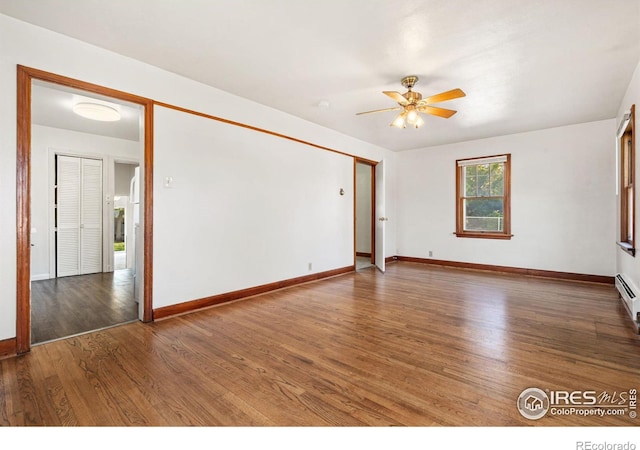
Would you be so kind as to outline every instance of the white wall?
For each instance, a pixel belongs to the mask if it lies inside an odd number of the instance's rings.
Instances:
[[[387,226],[387,254],[394,254],[395,247],[394,178],[394,153],[349,137],[306,121],[140,62],[5,16],[0,14],[0,127],[0,204],[4,207],[0,218],[0,321],[0,340],[13,337],[16,333],[16,209],[16,65],[20,64],[138,95],[277,132],[372,160],[385,159],[388,169],[386,201],[390,220]],[[167,254],[165,247],[172,243],[157,242],[153,256]],[[156,149],[155,157],[162,161],[166,150]],[[154,279],[163,278],[167,273],[154,271]],[[197,161],[191,161],[194,171],[199,170]],[[162,128],[156,125],[156,131],[162,134]],[[161,266],[167,262],[160,259],[157,263]],[[343,262],[335,260],[336,268]],[[162,191],[153,194],[163,197]],[[287,276],[296,276],[292,270]],[[317,152],[309,147],[309,152]]]
[[[353,265],[353,158],[313,148],[304,149],[296,142],[157,106],[154,118],[156,126],[155,138],[154,235],[154,307],[160,307],[295,277]],[[169,188],[163,185],[167,176],[173,179]],[[338,192],[345,188],[345,196]]]
[[[31,195],[32,221],[31,227],[37,231],[32,233],[31,274],[32,280],[49,278],[55,276],[50,263],[50,247],[51,243],[49,229],[51,221],[50,212],[50,196],[55,174],[50,166],[52,152],[60,152],[66,154],[102,158],[105,183],[105,195],[108,191],[110,170],[114,157],[141,158],[141,147],[139,142],[118,139],[37,125],[32,125]]]
[[[356,163],[356,252],[371,253],[371,233],[372,193],[371,189],[372,185],[372,172],[370,164]]]
[[[629,111],[632,104],[636,104],[635,113],[635,126],[634,130],[636,134],[635,139],[636,147],[635,152],[636,158],[635,162],[636,166],[635,168],[636,178],[640,172],[640,62],[634,73],[631,81],[624,97],[621,103],[616,119],[616,128],[622,121],[624,114]],[[636,288],[640,289],[640,254],[633,257],[618,247],[616,253],[616,273],[621,273],[634,284]],[[636,236],[640,230],[640,202],[639,198],[640,190],[636,187],[635,209],[636,213]],[[617,206],[619,212],[619,198],[617,198]],[[636,249],[638,246],[638,238],[636,237]],[[620,236],[615,236],[618,240]]]
[[[129,196],[130,192],[131,185],[131,181],[135,173],[135,169],[138,165],[137,164],[121,163],[115,163],[115,170],[114,195],[119,196]]]
[[[427,258],[432,250],[434,259],[597,275],[613,275],[615,270],[615,153],[614,147],[615,120],[602,121],[428,148],[400,153],[398,163],[398,255]],[[455,236],[455,159],[511,153],[511,229],[514,237],[510,240],[459,238]]]

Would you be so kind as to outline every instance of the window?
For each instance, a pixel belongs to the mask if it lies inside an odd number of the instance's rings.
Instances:
[[[504,239],[511,239],[510,222],[510,154],[479,158],[456,160],[457,175],[456,236],[461,237]]]
[[[629,120],[622,124],[622,132],[619,143],[620,183],[620,239],[619,244],[622,248],[633,256],[635,256],[635,169],[635,137],[634,133],[635,111],[635,105],[632,105],[630,113],[627,117]]]

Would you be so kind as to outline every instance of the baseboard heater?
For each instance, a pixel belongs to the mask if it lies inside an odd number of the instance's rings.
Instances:
[[[637,291],[630,282],[626,281],[622,274],[617,274],[615,278],[615,285],[624,304],[632,319],[638,327],[640,323],[640,302],[637,296]]]

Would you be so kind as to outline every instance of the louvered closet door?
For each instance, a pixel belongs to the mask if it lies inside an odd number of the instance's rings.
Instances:
[[[80,274],[80,196],[81,174],[81,158],[57,156],[57,223],[56,246],[56,261],[57,269],[56,276],[60,277]]]
[[[57,156],[57,239],[56,243],[57,273],[58,277],[102,272],[102,161],[97,160],[63,156]]]
[[[82,159],[81,207],[80,212],[81,217],[80,234],[80,273],[83,274],[102,272],[102,160]]]

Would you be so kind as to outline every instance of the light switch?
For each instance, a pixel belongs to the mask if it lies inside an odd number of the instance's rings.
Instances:
[[[168,176],[164,178],[164,186],[165,188],[169,188],[173,187],[173,178],[169,176]]]

